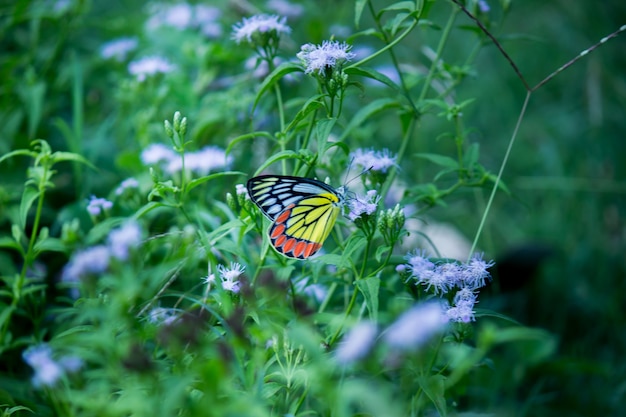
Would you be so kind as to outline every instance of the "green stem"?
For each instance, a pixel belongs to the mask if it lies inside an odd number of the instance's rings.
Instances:
[[[444,48],[450,35],[456,16],[459,11],[459,8],[454,7],[446,25],[443,32],[438,45],[435,58],[434,58],[428,73],[422,90],[418,99],[419,103],[424,100],[430,88],[431,83],[437,68],[441,56]]]
[[[371,239],[368,239],[367,242],[360,273],[356,280],[354,285],[355,287],[344,316],[344,319],[342,323],[338,328],[332,337],[328,344],[331,346],[333,345],[339,336],[343,328],[343,325],[354,307],[358,293],[359,292],[356,283],[358,281],[362,278],[365,269],[367,256],[371,247]]]
[[[489,212],[499,185],[499,183],[508,160],[523,118],[531,95],[531,91],[528,91],[515,127],[497,176],[495,181],[485,210],[482,217],[468,256],[468,261],[470,260],[476,248],[478,240],[482,232]]]

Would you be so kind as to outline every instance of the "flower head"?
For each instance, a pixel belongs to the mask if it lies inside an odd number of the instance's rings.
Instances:
[[[131,177],[126,179],[116,188],[115,193],[117,196],[121,195],[128,189],[134,188],[138,188],[139,186],[139,182],[134,178]]]
[[[112,208],[113,204],[112,202],[107,200],[104,198],[97,198],[94,196],[92,196],[87,206],[87,210],[91,216],[96,216],[100,215],[103,211],[107,211]]]
[[[291,29],[286,23],[286,17],[280,17],[276,15],[261,14],[246,18],[233,26],[233,30],[232,37],[238,44],[245,43],[262,46],[266,44],[272,40],[277,41],[281,35],[290,33]]]
[[[482,258],[482,254],[475,254],[470,261],[462,266],[462,282],[471,288],[476,289],[483,287],[485,284],[486,280],[490,278],[490,274],[488,268],[492,267],[495,263],[492,261],[487,262]]]
[[[177,157],[177,155],[171,147],[161,144],[150,144],[147,148],[143,150],[141,154],[141,158],[142,162],[146,165],[153,164],[163,161],[169,161]]]
[[[89,274],[100,274],[106,271],[109,265],[110,252],[106,246],[99,245],[74,253],[70,261],[65,267],[62,274],[63,281],[68,282],[72,282],[77,281],[81,278]]]
[[[354,326],[346,335],[338,346],[335,355],[336,360],[342,364],[347,364],[352,363],[366,356],[374,344],[378,331],[376,324],[368,321],[363,321]]]
[[[245,271],[245,267],[240,264],[235,262],[231,262],[229,269],[222,265],[218,265],[218,270],[222,284],[223,289],[234,293],[238,293],[240,289],[240,282],[236,279]]]
[[[380,151],[376,151],[371,149],[358,149],[351,154],[354,164],[360,166],[365,170],[369,170],[382,173],[386,173],[391,167],[396,166],[396,156],[391,154],[391,153],[387,148]]]
[[[298,17],[303,14],[304,10],[303,6],[299,4],[293,4],[285,0],[269,0],[267,3],[267,7],[280,15],[290,17]]]
[[[138,246],[142,239],[142,232],[138,223],[134,221],[128,221],[121,227],[111,231],[108,237],[108,245],[112,256],[117,259],[123,261],[127,259],[129,254],[129,249]]]
[[[145,57],[129,63],[128,68],[130,74],[136,76],[137,80],[141,82],[145,80],[149,76],[159,73],[168,73],[174,70],[176,67],[164,58],[157,56],[152,56],[148,57]]]
[[[384,331],[382,336],[384,341],[391,347],[403,350],[415,349],[420,347],[434,335],[443,330],[448,320],[443,311],[441,304],[437,302],[427,302],[413,307],[404,313]]]
[[[324,41],[321,45],[307,44],[301,46],[301,51],[296,55],[305,67],[305,74],[315,74],[323,76],[329,75],[326,72],[337,67],[341,68],[344,63],[350,61],[354,58],[355,54],[350,52],[351,46],[346,43],[341,43],[338,41]]]
[[[473,312],[474,301],[468,300],[457,300],[454,306],[447,309],[446,315],[450,321],[468,323],[475,320],[474,311]]]
[[[429,260],[426,256],[426,252],[423,250],[416,250],[412,253],[408,253],[405,258],[408,262],[408,266],[412,277],[417,278],[427,274],[432,273],[435,267],[434,263]]]
[[[229,155],[227,156],[224,150],[216,146],[207,146],[196,152],[189,152],[185,154],[185,169],[204,176],[210,172],[222,169],[230,165],[233,161],[233,157]],[[166,169],[169,173],[174,173],[179,172],[182,168],[182,159],[177,155],[169,160]]]
[[[128,53],[137,48],[138,44],[138,40],[135,38],[120,38],[106,43],[101,47],[100,52],[101,56],[105,59],[109,59],[113,58],[119,61],[123,61],[126,57]]]
[[[159,325],[167,325],[172,323],[178,318],[178,314],[177,310],[173,308],[155,307],[148,314],[148,318],[149,322]]]
[[[65,356],[60,358],[58,362],[52,359],[52,349],[45,343],[40,345],[31,347],[23,352],[22,357],[27,364],[32,367],[35,372],[32,381],[36,387],[45,386],[52,386],[64,375],[66,371],[71,372],[77,372],[82,366],[83,362],[80,358],[72,356]]]
[[[379,202],[380,198],[377,194],[376,190],[369,190],[364,198],[358,196],[348,201],[348,206],[350,210],[348,216],[350,220],[354,221],[360,218],[365,215],[372,215],[376,211],[378,202]]]

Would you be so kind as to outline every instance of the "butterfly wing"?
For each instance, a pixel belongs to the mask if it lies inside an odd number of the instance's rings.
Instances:
[[[274,248],[280,253],[288,257],[305,259],[316,253],[330,233],[343,204],[343,195],[325,183],[315,180],[297,177],[268,175],[253,178],[248,181],[247,186],[251,199],[273,223],[269,229],[269,237]]]

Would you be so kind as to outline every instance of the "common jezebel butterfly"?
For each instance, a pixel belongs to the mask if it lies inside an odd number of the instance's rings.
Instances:
[[[345,201],[344,187],[336,189],[318,180],[300,177],[276,175],[262,175],[250,179],[247,183],[247,189],[251,199],[272,223],[268,231],[268,235],[272,245],[279,253],[292,258],[305,259],[317,253],[330,233]]]

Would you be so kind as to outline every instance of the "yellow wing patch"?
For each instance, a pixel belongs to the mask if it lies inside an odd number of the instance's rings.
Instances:
[[[263,175],[250,179],[247,184],[247,188],[252,200],[259,208],[272,222],[268,232],[271,244],[280,253],[291,258],[305,259],[318,252],[329,235],[340,212],[344,201],[343,192],[335,189],[320,181],[300,177]]]

